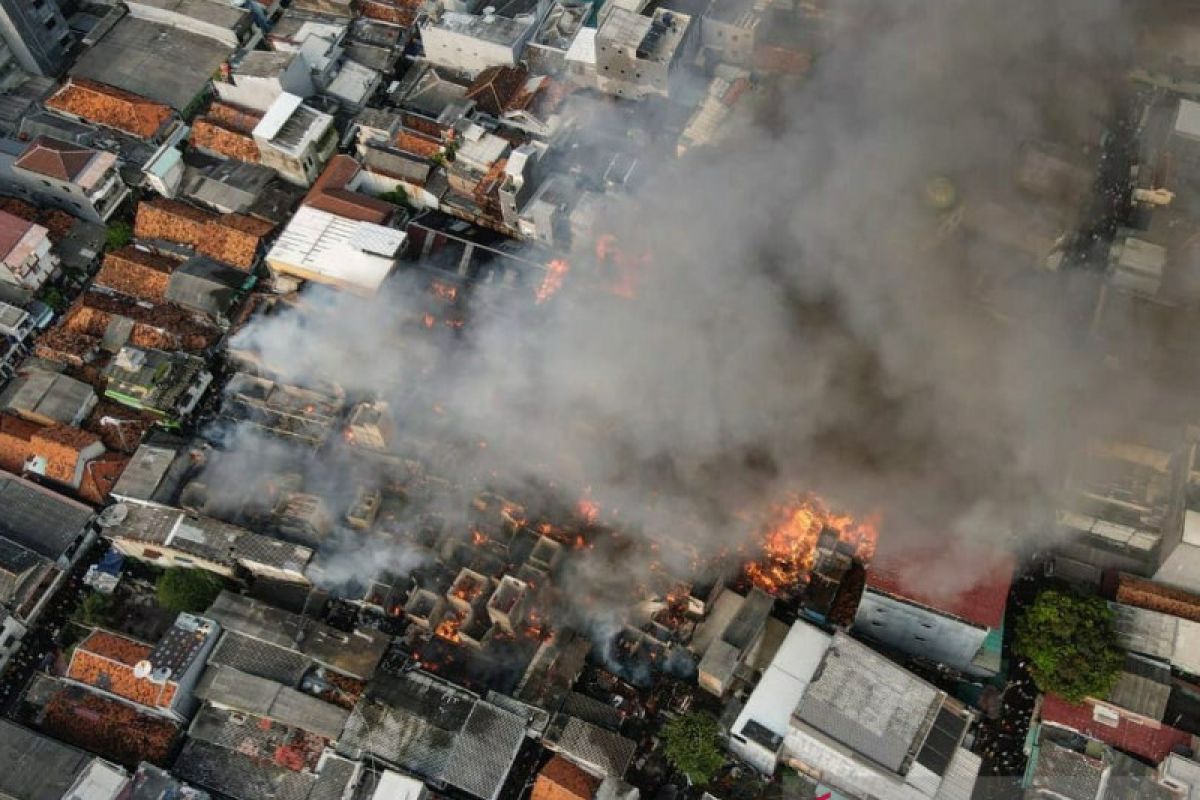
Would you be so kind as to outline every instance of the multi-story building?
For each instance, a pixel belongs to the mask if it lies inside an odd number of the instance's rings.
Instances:
[[[422,26],[421,37],[427,59],[432,63],[474,76],[483,70],[495,66],[516,66],[521,59],[523,50],[536,31],[544,9],[514,16],[502,16],[495,13],[494,8],[489,6],[480,15],[447,11],[429,20]]]
[[[651,95],[669,96],[673,80],[679,74],[681,66],[691,49],[691,18],[687,15],[659,8],[652,16],[645,16],[623,8],[613,7],[607,13],[596,32],[595,41],[596,87],[605,93],[635,99]]]
[[[731,750],[764,774],[771,775],[781,762],[848,796],[886,798],[897,800],[970,799],[982,760],[962,745],[973,716],[960,703],[935,687],[840,631],[831,636],[806,622],[795,623],[730,730]]]
[[[259,148],[260,163],[274,169],[289,182],[306,186],[311,185],[337,148],[337,134],[332,116],[305,105],[301,97],[285,92],[274,101],[252,133]]]
[[[72,36],[56,0],[0,0],[0,35],[25,70],[36,74],[52,76],[60,73],[66,64],[67,52],[72,42]]]
[[[6,212],[0,212],[0,281],[37,292],[59,270],[59,260],[52,252],[48,229]]]
[[[13,165],[13,172],[41,202],[57,206],[77,216],[96,222],[106,222],[131,192],[119,176],[117,155],[46,136],[40,136],[33,140]]]

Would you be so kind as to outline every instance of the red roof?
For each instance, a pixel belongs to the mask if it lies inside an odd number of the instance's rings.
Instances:
[[[1042,722],[1058,724],[1103,742],[1115,748],[1146,759],[1157,765],[1176,747],[1191,748],[1192,735],[1160,722],[1137,715],[1110,704],[1100,704],[1120,718],[1116,726],[1097,721],[1094,717],[1095,700],[1087,700],[1080,704],[1072,704],[1057,696],[1048,694],[1042,698],[1041,716]]]
[[[867,570],[866,588],[918,604],[982,627],[993,629],[1001,626],[1015,566],[1014,558],[1009,554],[963,545],[946,547],[911,548],[877,553]],[[987,565],[986,573],[971,585],[942,592],[933,588],[944,583],[929,578],[939,572],[951,575],[959,575],[963,564]]]
[[[34,223],[9,213],[0,211],[0,258],[7,256],[30,229]]]
[[[18,167],[67,182],[73,181],[88,165],[97,154],[95,150],[43,135],[36,138],[15,162]]]
[[[383,225],[393,214],[396,208],[387,202],[345,188],[361,170],[356,159],[340,153],[331,159],[305,198],[304,204],[332,214],[354,220]]]

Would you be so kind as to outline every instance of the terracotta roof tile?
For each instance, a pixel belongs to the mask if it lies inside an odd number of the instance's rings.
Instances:
[[[555,755],[542,769],[533,788],[532,800],[570,800],[574,798],[581,800],[591,800],[601,782],[600,780],[561,756]]]
[[[227,128],[250,136],[262,118],[262,114],[239,107],[235,105],[214,100],[210,105],[205,115],[208,119]]]
[[[95,348],[114,316],[121,315],[134,321],[130,342],[133,346],[169,350],[199,351],[210,347],[219,336],[219,331],[195,320],[191,313],[167,304],[147,306],[132,299],[95,292],[86,292],[65,312],[57,324],[40,339],[38,348],[46,357],[73,363],[74,353],[82,359],[89,347]]]
[[[180,262],[174,259],[139,249],[133,246],[127,246],[106,254],[102,267],[93,280],[96,285],[113,289],[127,295],[152,302],[160,302],[164,300],[171,273],[177,268]]]
[[[415,21],[423,0],[359,0],[359,12],[361,16],[409,28]]]
[[[85,467],[83,479],[78,493],[81,499],[94,505],[101,505],[107,502],[109,496],[131,459],[118,453],[106,453],[105,455],[88,463]]]
[[[139,204],[135,225],[135,233],[139,238],[163,240],[188,245],[205,255],[242,269],[250,269],[255,263],[262,240],[274,227],[271,223],[243,214],[215,214],[185,203],[160,198]]]
[[[1116,726],[1097,721],[1094,717],[1096,702],[1090,699],[1078,704],[1072,704],[1055,695],[1045,695],[1042,700],[1041,715],[1043,722],[1054,723],[1074,730],[1123,751],[1146,759],[1157,765],[1177,747],[1191,748],[1192,744],[1192,735],[1161,722],[1133,714],[1110,704],[1101,705],[1118,716],[1119,720]]]
[[[77,650],[93,654],[126,666],[132,667],[141,661],[148,659],[153,649],[151,645],[137,641],[121,635],[97,629],[78,645]]]
[[[252,137],[216,122],[207,118],[200,118],[193,122],[190,137],[191,144],[195,147],[222,156],[250,163],[258,163],[260,156],[258,148]]]
[[[868,588],[914,602],[985,628],[996,629],[1002,624],[1015,565],[1012,555],[990,551],[965,554],[962,548],[907,548],[889,552],[883,549],[876,555],[867,569],[866,584]],[[982,580],[955,593],[941,594],[932,591],[922,579],[931,569],[948,569],[951,563],[968,563],[962,559],[990,565]]]
[[[1126,574],[1121,574],[1118,579],[1118,588],[1116,594],[1116,600],[1121,603],[1172,615],[1200,623],[1200,595],[1178,589]]]
[[[395,209],[390,203],[345,188],[360,171],[360,164],[349,155],[339,154],[331,159],[305,198],[304,204],[345,218],[377,224],[384,224],[394,214]]]
[[[98,82],[72,77],[44,103],[47,107],[145,139],[154,138],[173,115],[170,108],[135,94]]]
[[[396,149],[425,158],[430,158],[442,152],[442,145],[440,141],[417,133],[402,130],[394,136],[392,143]]]
[[[112,761],[132,767],[143,760],[165,768],[172,750],[181,733],[179,726],[165,719],[142,712],[127,704],[76,686],[65,686],[53,694],[45,706],[42,726],[47,733],[68,743],[86,749]]]
[[[0,469],[16,473],[22,472],[27,461],[34,456],[46,459],[45,476],[65,484],[73,484],[84,451],[101,442],[95,435],[81,429],[59,424],[44,426],[7,413],[0,413]]]
[[[96,150],[46,136],[37,136],[14,163],[20,168],[66,182],[74,181],[83,171],[97,154]]]

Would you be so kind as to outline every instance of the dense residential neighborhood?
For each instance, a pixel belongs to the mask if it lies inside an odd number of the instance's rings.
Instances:
[[[858,0],[0,0],[0,797],[21,800],[890,800],[1200,798],[1200,416],[1196,416],[1200,217],[1200,5],[1173,0],[931,8]]]

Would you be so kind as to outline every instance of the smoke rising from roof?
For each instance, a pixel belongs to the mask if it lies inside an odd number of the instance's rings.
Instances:
[[[1126,373],[1124,393],[1114,389],[1070,304],[1075,278],[1036,272],[1031,259],[974,237],[941,235],[943,220],[923,199],[931,175],[949,176],[965,208],[996,200],[1052,217],[1064,210],[1019,192],[1013,178],[1019,144],[1032,140],[1058,141],[1093,165],[1101,127],[1117,110],[1112,95],[1130,27],[1117,0],[944,1],[840,4],[838,42],[802,85],[750,101],[760,106],[723,148],[654,164],[643,188],[610,206],[606,228],[625,253],[651,254],[636,270],[632,299],[610,293],[583,254],[574,259],[563,290],[543,306],[525,308],[499,289],[477,288],[474,300],[486,302],[460,334],[414,335],[410,326],[423,312],[419,281],[401,279],[372,301],[313,291],[300,308],[254,321],[234,342],[259,351],[284,381],[339,383],[349,391],[378,393],[390,402],[402,442],[464,444],[438,470],[458,482],[551,486],[571,503],[586,486],[607,514],[654,539],[681,542],[706,554],[736,547],[753,526],[746,520],[791,491],[815,490],[842,511],[882,513],[882,545],[952,536],[1009,544],[1010,531],[1026,530],[1051,497],[1066,453],[1088,421],[1126,414],[1148,393]],[[981,299],[981,286],[1022,286],[1003,314]],[[945,578],[947,592],[959,591],[987,564],[975,562]],[[605,136],[620,135],[627,119],[615,113]]]

